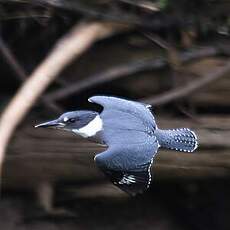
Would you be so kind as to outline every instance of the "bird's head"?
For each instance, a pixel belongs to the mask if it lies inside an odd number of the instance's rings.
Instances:
[[[67,112],[63,114],[58,118],[57,119],[42,123],[35,126],[35,128],[43,127],[44,128],[51,128],[64,130],[69,131],[71,131],[80,135],[86,137],[92,136],[102,128],[102,122],[100,118],[98,113],[94,111],[80,110],[81,111],[77,111]]]

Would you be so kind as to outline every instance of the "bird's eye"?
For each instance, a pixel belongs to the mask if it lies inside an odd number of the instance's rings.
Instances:
[[[77,120],[74,118],[70,118],[68,121],[68,122],[73,123]]]

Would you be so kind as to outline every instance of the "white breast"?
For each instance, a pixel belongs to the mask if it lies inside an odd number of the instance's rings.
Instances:
[[[95,135],[95,134],[103,129],[103,124],[102,120],[98,114],[94,119],[85,126],[79,129],[73,129],[72,131],[77,134],[82,136],[83,137],[91,137]]]

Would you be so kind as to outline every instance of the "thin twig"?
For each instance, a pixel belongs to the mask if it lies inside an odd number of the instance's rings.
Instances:
[[[117,66],[100,73],[93,75],[85,79],[63,88],[47,94],[46,97],[51,100],[58,100],[71,95],[72,94],[78,93],[81,91],[91,87],[94,87],[101,84],[126,76],[136,73],[141,71],[141,69],[148,70],[161,68],[164,64],[166,60],[160,59],[156,60],[154,60],[154,62],[151,60],[142,61],[130,63],[126,65]]]
[[[139,61],[134,61],[130,63],[112,68],[105,71],[91,76],[87,78],[72,84],[71,85],[55,91],[50,93],[46,94],[46,98],[50,100],[58,100],[69,96],[73,94],[76,94],[82,91],[105,83],[140,72],[145,71],[151,71],[161,69],[169,66],[168,60],[164,58],[154,59],[151,59]],[[209,56],[216,56],[219,52],[219,48],[208,47],[191,52],[185,52],[180,55],[181,62],[185,63],[191,61]]]
[[[16,74],[16,75],[19,79],[19,80],[23,81],[25,80],[27,76],[24,70],[17,60],[16,61],[16,57],[13,54],[8,46],[2,38],[0,36],[0,51],[4,57],[8,64],[9,64]]]
[[[170,46],[169,48],[170,45],[165,41],[158,36],[159,35],[154,34],[154,36],[151,34],[144,32],[141,33],[148,39],[157,45],[161,48],[165,50],[169,50]]]
[[[146,10],[153,11],[151,12],[156,12],[160,11],[160,9],[158,5],[159,4],[153,3],[152,1],[148,1],[144,0],[146,1],[139,0],[141,1],[125,0],[119,0],[120,2],[133,6]]]
[[[182,87],[178,87],[161,94],[157,96],[145,98],[140,100],[142,102],[154,105],[162,105],[178,99],[187,96],[196,91],[216,80],[224,76],[230,72],[230,62],[228,62],[225,66],[212,73],[209,73],[205,76],[199,79],[193,81],[186,85]]]
[[[24,69],[17,60],[17,59],[8,46],[0,36],[0,51],[4,57],[5,59],[16,74],[17,78],[22,82],[26,80],[28,75],[26,73]],[[46,107],[56,112],[60,112],[64,110],[56,103],[51,100],[46,100],[48,99],[44,96],[42,96],[41,100]]]

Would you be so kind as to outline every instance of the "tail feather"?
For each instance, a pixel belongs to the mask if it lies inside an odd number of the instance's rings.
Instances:
[[[192,152],[198,147],[198,143],[196,134],[194,132],[187,128],[180,128],[182,129],[163,130],[157,129],[156,131],[156,135],[158,139],[160,146],[170,149],[177,150],[177,151]]]

